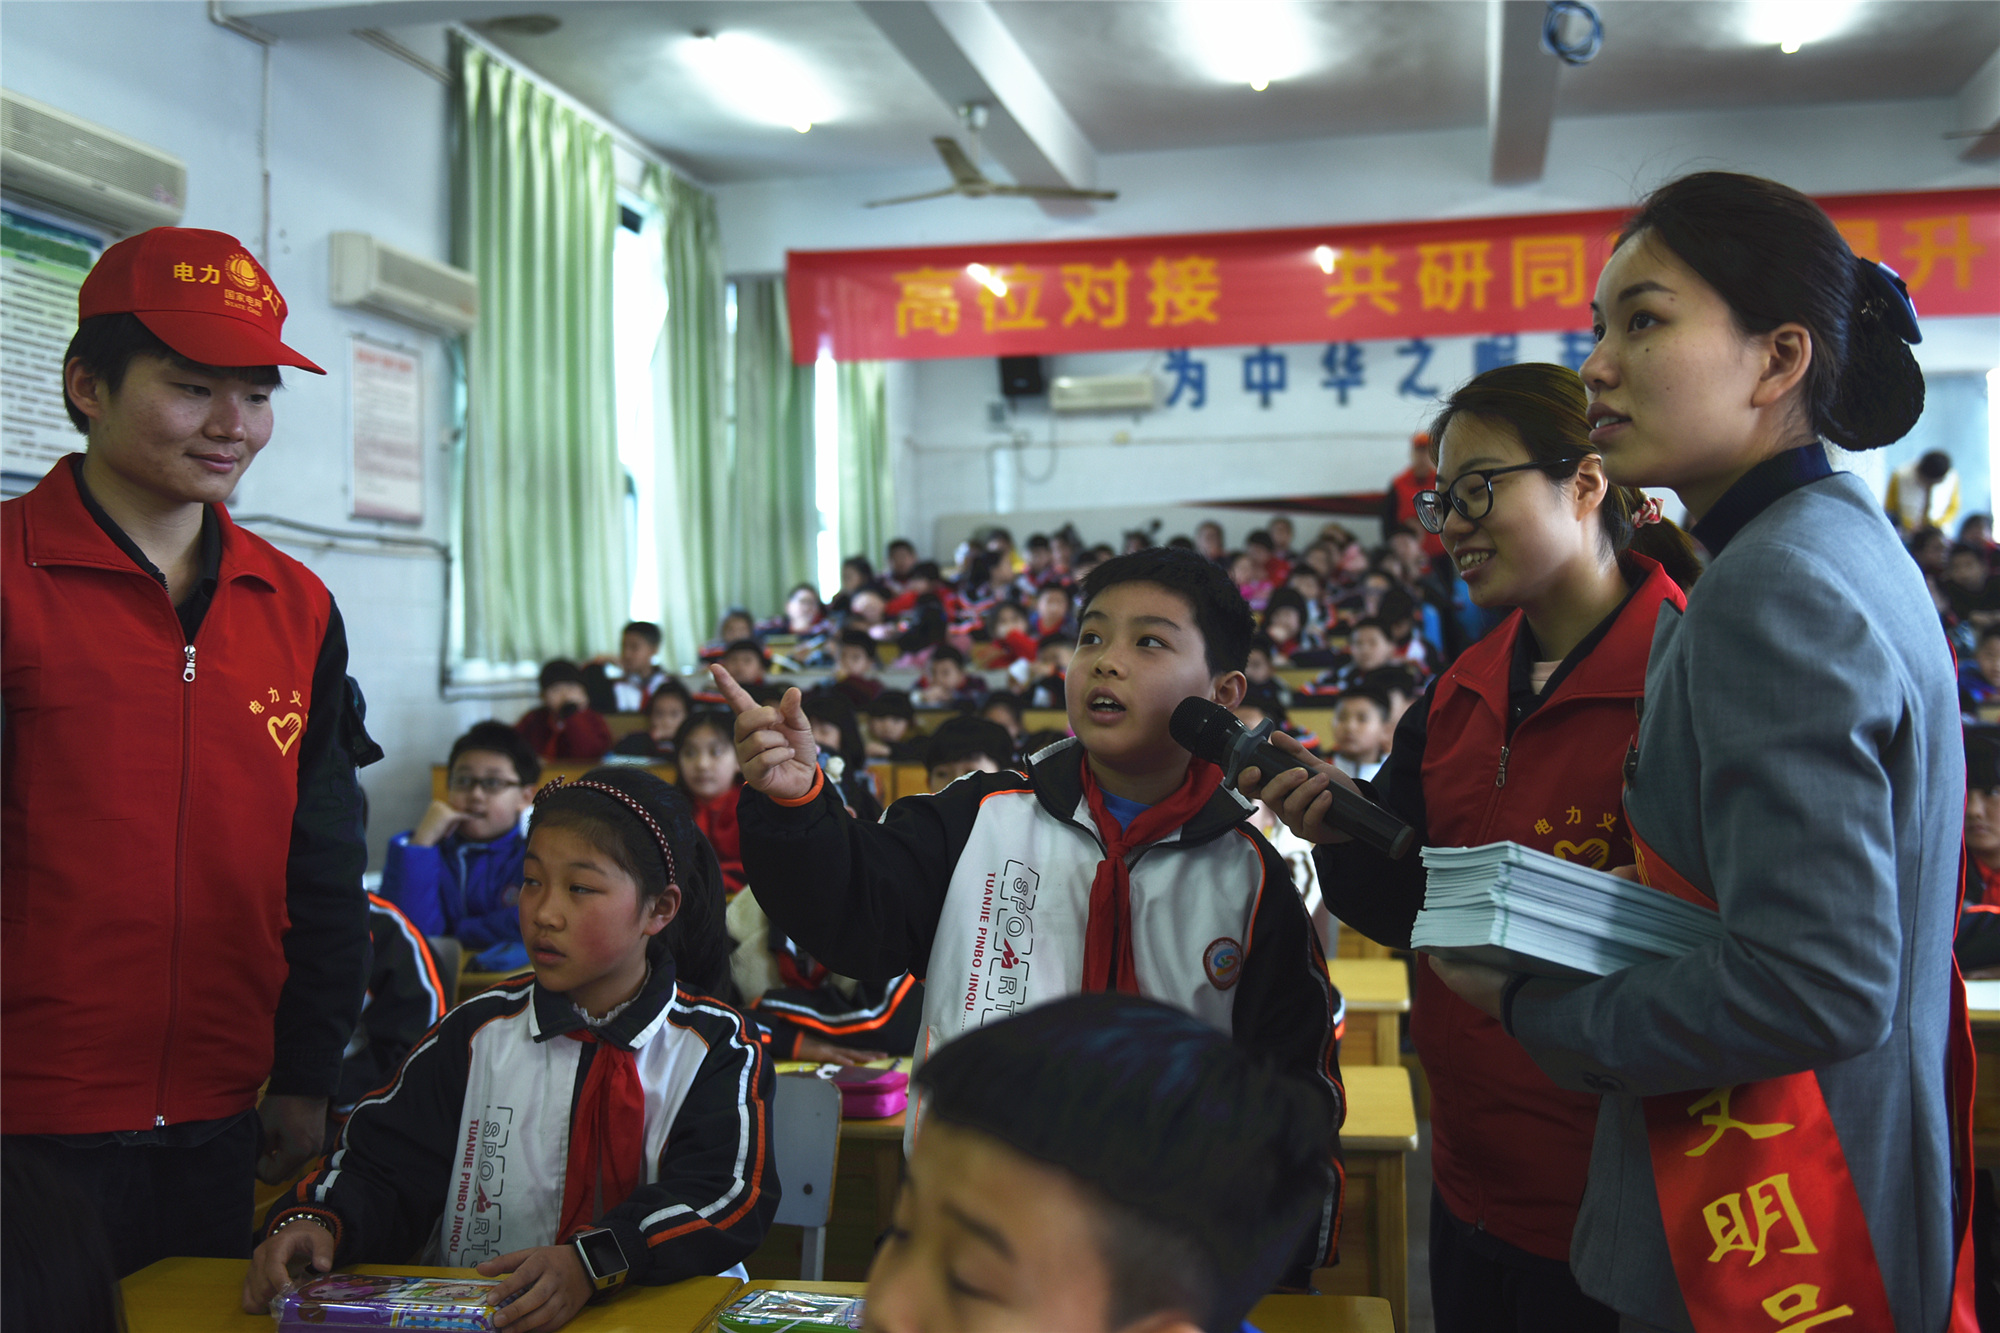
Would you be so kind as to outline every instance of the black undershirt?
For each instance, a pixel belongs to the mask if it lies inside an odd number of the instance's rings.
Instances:
[[[200,540],[199,573],[195,586],[175,608],[187,643],[192,643],[213,600],[218,584],[222,541],[219,521],[212,506],[204,505]],[[89,515],[133,563],[171,592],[165,575],[107,513],[91,493],[84,477],[83,458],[72,459],[73,474],[79,496]]]

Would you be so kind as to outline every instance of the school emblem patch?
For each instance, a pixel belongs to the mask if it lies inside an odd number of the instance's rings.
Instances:
[[[1243,960],[1243,947],[1239,942],[1227,937],[1215,939],[1204,951],[1203,966],[1208,979],[1217,989],[1226,991],[1234,986],[1239,979]]]

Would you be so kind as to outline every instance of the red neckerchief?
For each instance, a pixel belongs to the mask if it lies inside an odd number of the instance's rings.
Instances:
[[[1982,890],[1976,901],[1977,905],[2000,906],[2000,867],[1989,867],[1975,856],[1968,854],[1967,860],[1977,876]]]
[[[1091,889],[1081,990],[1139,994],[1133,951],[1128,854],[1174,832],[1200,811],[1219,788],[1224,776],[1219,766],[1198,758],[1191,760],[1182,784],[1169,797],[1141,812],[1126,829],[1106,810],[1104,797],[1086,757],[1082,761],[1083,784],[1088,808],[1107,852],[1096,868]]]
[[[557,1238],[559,1244],[595,1224],[605,1211],[627,1200],[639,1183],[644,1151],[644,1094],[633,1053],[601,1039],[598,1033],[585,1027],[565,1034],[568,1038],[599,1045],[574,1109]]]

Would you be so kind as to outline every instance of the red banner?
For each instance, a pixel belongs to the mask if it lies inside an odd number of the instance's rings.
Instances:
[[[984,357],[1206,346],[1346,342],[1574,330],[1588,327],[1592,288],[1628,209],[1395,224],[866,251],[792,251],[787,275],[794,358],[806,364],[826,348],[837,361]],[[1921,316],[2000,314],[2000,188],[1825,198],[1820,200],[1858,254],[1884,261],[1904,275]]]

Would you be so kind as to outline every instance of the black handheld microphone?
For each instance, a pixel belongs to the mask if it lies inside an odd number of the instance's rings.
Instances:
[[[1194,755],[1220,765],[1232,786],[1242,768],[1257,767],[1266,783],[1284,769],[1307,769],[1299,760],[1267,742],[1269,723],[1253,731],[1225,707],[1195,695],[1180,702],[1169,720],[1171,738]],[[1336,781],[1328,788],[1334,802],[1326,818],[1333,826],[1394,860],[1407,855],[1415,838],[1414,829],[1383,808]]]

